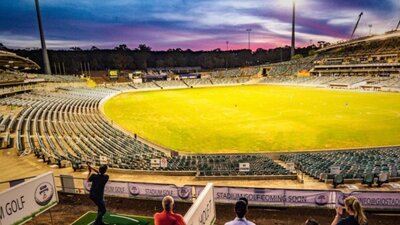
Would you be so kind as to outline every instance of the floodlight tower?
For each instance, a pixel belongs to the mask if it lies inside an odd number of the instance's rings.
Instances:
[[[361,18],[363,14],[363,13],[362,11],[359,15],[358,19],[352,33],[351,38],[352,40],[354,35],[354,34],[357,28]]]
[[[51,74],[51,72],[49,60],[46,46],[44,34],[41,17],[39,2],[39,0],[35,0],[36,9],[38,22],[40,37],[41,41],[42,53],[44,68],[45,75],[46,74]]]
[[[291,48],[291,59],[294,56],[295,52],[295,10],[296,0],[293,0],[293,4],[292,19],[292,31]]]
[[[250,51],[250,34],[252,30],[253,29],[248,28],[250,29],[246,29],[246,30],[248,33],[248,48]]]

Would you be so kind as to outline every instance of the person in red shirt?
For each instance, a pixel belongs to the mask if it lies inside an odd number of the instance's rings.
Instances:
[[[186,224],[182,215],[173,212],[174,200],[171,196],[165,196],[162,201],[163,211],[154,215],[154,221],[155,225],[186,225]]]

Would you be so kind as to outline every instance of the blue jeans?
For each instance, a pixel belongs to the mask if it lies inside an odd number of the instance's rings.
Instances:
[[[99,225],[103,224],[103,216],[105,215],[106,211],[105,203],[104,202],[103,198],[99,198],[95,196],[90,196],[90,199],[95,203],[98,208],[98,211],[96,219],[94,223],[94,225]]]

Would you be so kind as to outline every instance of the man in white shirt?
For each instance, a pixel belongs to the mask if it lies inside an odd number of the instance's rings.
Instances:
[[[240,198],[239,201],[236,202],[235,207],[234,209],[237,216],[235,219],[225,224],[226,225],[255,225],[253,222],[249,221],[245,218],[245,216],[248,210],[248,203],[247,199],[243,198]]]

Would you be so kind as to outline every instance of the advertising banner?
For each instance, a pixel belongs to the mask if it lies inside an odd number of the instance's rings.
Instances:
[[[31,217],[39,214],[54,206],[59,202],[54,180],[53,172],[48,172],[20,184],[0,193],[0,224],[2,225],[21,224],[31,219]]]
[[[283,206],[285,201],[285,193],[283,189],[275,189],[253,188],[226,187],[214,187],[214,197],[216,202],[221,203],[235,203],[239,198],[244,197],[248,199],[249,203],[253,204],[262,205],[279,205]],[[202,191],[204,187],[196,186],[196,195],[198,196]]]
[[[167,184],[155,184],[139,183],[127,182],[109,181],[106,185],[104,192],[104,194],[109,196],[128,197],[142,197],[152,199],[161,199],[167,195],[169,195],[177,200],[191,200],[192,194],[192,186],[187,186],[179,187],[175,185]],[[84,181],[85,193],[90,193],[91,182]]]
[[[179,187],[175,185],[161,184],[152,184],[132,183],[128,183],[129,193],[131,197],[139,196],[143,196],[155,199],[162,199],[164,196],[169,195],[175,199],[187,200],[191,200],[192,194],[192,188],[191,186],[187,186]]]
[[[107,182],[107,183],[104,190],[104,194],[110,196],[125,197],[129,197],[128,184],[125,182],[116,182],[112,181],[114,182]],[[90,190],[92,183],[85,180],[84,183],[84,189],[86,194],[87,194],[91,191]]]
[[[272,189],[256,188],[225,187],[214,187],[214,197],[216,202],[221,203],[235,203],[239,198],[244,197],[248,199],[250,205],[275,206],[316,206],[333,207],[336,205],[337,191],[311,190]],[[204,186],[195,186],[196,196],[202,193]]]
[[[377,191],[357,191],[349,193],[345,193],[333,190],[316,190],[284,189],[255,188],[235,187],[214,187],[213,188],[214,201],[218,203],[230,203],[234,204],[239,198],[244,197],[248,199],[250,205],[291,207],[292,206],[326,207],[331,208],[338,205],[343,205],[345,198],[350,195],[355,196],[359,199],[363,207],[371,209],[400,209],[400,192],[388,191],[379,192]],[[107,183],[105,190],[105,195],[132,198],[161,199],[168,194],[177,200],[192,201],[192,186],[184,186],[180,187],[172,184],[155,184],[111,181]],[[6,215],[7,206],[4,206],[3,202],[7,202],[0,198],[0,215],[2,220]],[[199,198],[205,187],[203,186],[195,186],[195,197]],[[89,193],[91,184],[84,180],[85,193]],[[12,202],[13,206],[17,204]]]
[[[336,204],[337,195],[337,191],[326,191],[320,190],[322,191],[314,190],[285,190],[285,206],[317,206],[334,207]]]
[[[384,191],[386,192],[364,191],[366,192],[358,191],[354,191],[356,192],[346,193],[341,193],[343,192],[338,193],[337,200],[337,204],[343,206],[344,204],[344,199],[349,196],[354,196],[358,198],[361,204],[364,208],[383,209],[400,209],[400,192]]]

